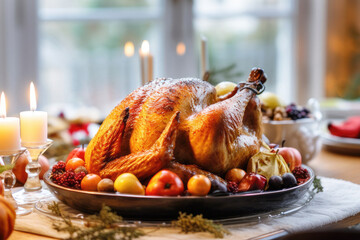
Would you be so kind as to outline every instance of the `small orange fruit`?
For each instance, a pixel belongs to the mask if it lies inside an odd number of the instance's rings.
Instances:
[[[66,164],[66,168],[65,166],[66,171],[70,170],[74,170],[78,167],[81,166],[85,166],[85,162],[82,159],[78,158],[73,158],[69,160],[68,161]]]
[[[204,196],[208,194],[211,188],[211,182],[209,178],[204,175],[193,175],[189,180],[187,184],[188,191],[191,195],[200,196]]]
[[[95,174],[88,174],[82,179],[81,184],[81,188],[82,190],[91,191],[97,191],[97,186],[100,181],[101,181],[101,177]]]

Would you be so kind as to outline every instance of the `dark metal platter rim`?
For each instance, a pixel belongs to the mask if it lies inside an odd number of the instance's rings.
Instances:
[[[301,166],[308,170],[310,177],[304,184],[298,185],[294,187],[273,191],[266,191],[253,193],[249,192],[250,193],[237,194],[225,196],[214,196],[210,195],[204,196],[161,196],[139,195],[130,194],[114,193],[108,193],[92,191],[88,191],[73,189],[61,186],[52,182],[50,178],[51,169],[46,172],[43,179],[46,184],[50,187],[57,189],[59,189],[77,194],[86,194],[98,196],[115,197],[133,198],[146,199],[166,199],[170,200],[181,199],[192,199],[190,200],[199,199],[213,199],[211,198],[219,199],[223,198],[227,199],[232,198],[259,196],[269,195],[284,194],[288,192],[291,192],[300,188],[302,188],[312,183],[315,177],[314,171],[309,167],[305,165]]]

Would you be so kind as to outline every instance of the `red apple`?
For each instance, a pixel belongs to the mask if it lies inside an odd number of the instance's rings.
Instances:
[[[2,180],[0,180],[0,196],[4,196],[4,188]]]
[[[302,158],[300,153],[296,148],[288,147],[282,147],[284,148],[279,148],[279,150],[278,154],[282,156],[288,165],[290,169],[290,171],[293,171],[295,167],[297,167],[301,166],[302,162]]]
[[[27,178],[27,174],[25,171],[26,166],[28,163],[29,162],[27,158],[26,154],[22,154],[17,160],[15,165],[13,169],[13,173],[14,173],[18,181],[23,184],[26,182]],[[44,156],[42,154],[39,158],[39,163],[41,166],[41,171],[39,175],[40,179],[42,179],[44,174],[50,167],[48,159]]]
[[[251,172],[247,174],[243,177],[243,178],[239,184],[238,189],[239,192],[242,192],[256,190],[265,190],[265,188],[267,181],[266,177],[262,176],[262,175]]]
[[[78,147],[80,148],[76,148],[71,151],[68,156],[66,160],[66,164],[70,159],[75,158],[79,158],[83,160],[85,160],[85,148],[83,147]]]

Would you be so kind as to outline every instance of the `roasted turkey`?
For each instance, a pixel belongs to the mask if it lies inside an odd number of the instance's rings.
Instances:
[[[157,79],[137,89],[129,95],[107,116],[96,135],[87,147],[85,156],[86,166],[89,172],[98,174],[103,178],[107,177],[115,180],[118,175],[127,172],[133,173],[141,180],[148,178],[160,170],[169,166],[172,160],[185,165],[189,164],[218,175],[222,175],[228,170],[235,167],[245,168],[250,157],[257,153],[260,149],[262,137],[262,131],[260,102],[256,96],[261,90],[266,79],[264,72],[260,69],[253,69],[246,83],[240,83],[231,93],[218,98],[214,86],[203,80],[190,78],[182,79]]]

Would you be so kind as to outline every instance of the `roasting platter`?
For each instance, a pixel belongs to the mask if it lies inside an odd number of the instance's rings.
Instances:
[[[295,203],[307,193],[312,185],[314,178],[314,172],[310,167],[303,165],[310,173],[310,179],[302,185],[286,189],[276,191],[252,192],[226,196],[208,196],[204,197],[188,196],[169,197],[161,196],[151,196],[133,195],[113,193],[105,193],[77,190],[63,187],[53,183],[50,179],[51,170],[44,174],[44,181],[55,197],[67,205],[77,210],[88,213],[98,212],[104,203],[124,217],[128,219],[145,220],[165,220],[176,219],[179,212],[184,212],[196,214],[202,214],[206,217],[214,219],[219,219],[231,217],[239,217],[257,213],[267,212],[289,206]]]

